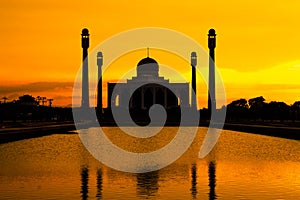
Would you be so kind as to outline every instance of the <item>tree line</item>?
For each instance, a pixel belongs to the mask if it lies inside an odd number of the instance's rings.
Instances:
[[[260,96],[247,100],[243,98],[233,101],[227,105],[227,110],[226,121],[243,121],[248,120],[259,121],[257,120],[264,121],[279,121],[284,122],[282,121],[288,120],[295,121],[300,120],[300,101],[295,101],[292,105],[288,105],[284,102],[272,101],[268,103],[265,102],[265,98],[262,96]]]
[[[17,100],[7,101],[8,99],[5,97],[1,98],[4,100],[0,104],[0,125],[5,121],[14,122],[12,123],[22,122],[45,121],[68,121],[73,120],[72,115],[72,108],[54,107],[52,105],[53,99],[48,99],[45,97],[38,96],[36,97],[26,94],[19,97]]]
[[[242,121],[246,123],[261,121],[277,121],[281,122],[289,120],[290,121],[300,121],[300,101],[296,101],[291,106],[283,102],[272,101],[268,103],[266,102],[264,97],[260,96],[247,100],[243,98],[233,101],[221,109],[226,109],[226,122],[240,122]],[[73,120],[72,115],[72,108],[52,107],[52,103],[53,99],[48,99],[45,97],[35,97],[28,94],[21,96],[16,100],[8,102],[6,97],[1,99],[5,100],[0,103],[0,125],[4,120],[13,122],[22,121],[24,122],[29,121],[68,121]],[[202,120],[208,120],[209,117],[207,108],[200,110]]]

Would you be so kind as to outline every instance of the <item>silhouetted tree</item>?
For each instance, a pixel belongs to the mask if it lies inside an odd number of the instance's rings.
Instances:
[[[6,102],[8,98],[6,97],[1,98],[3,99],[3,103],[7,103]]]
[[[251,110],[251,107],[259,107],[263,105],[265,100],[264,97],[260,96],[261,97],[256,97],[248,100],[248,102]]]
[[[271,101],[270,103],[266,104],[264,111],[263,109],[264,118],[267,119],[274,120],[278,120],[282,121],[285,119],[289,119],[289,117],[290,105],[289,107],[286,103],[282,102]]]
[[[38,97],[37,95],[36,100],[38,104],[39,106],[42,99],[39,95]]]
[[[287,105],[286,103],[282,102],[271,101],[270,103],[266,103],[264,98],[262,96],[256,97],[248,100],[248,104],[246,99],[241,99],[232,101],[231,103],[227,105],[227,110],[226,121],[238,121],[242,119],[253,120],[261,119],[262,120],[280,120],[283,124],[284,120],[293,120],[295,123],[295,120],[300,120],[300,101],[296,101],[293,105]]]
[[[294,104],[292,106],[293,108],[300,109],[300,101],[298,101],[294,102]]]
[[[237,120],[244,119],[249,117],[249,106],[246,99],[240,99],[238,100],[232,101],[227,107],[227,118]]]
[[[42,105],[44,106],[47,101],[46,97],[41,97]]]
[[[18,104],[25,105],[38,105],[38,104],[34,97],[30,95],[26,94],[27,95],[20,96],[18,101],[17,102]]]
[[[248,103],[250,107],[249,110],[253,119],[263,119],[264,110],[266,105],[264,97],[260,96],[261,97],[256,97],[248,100]]]
[[[49,107],[52,107],[52,103],[54,99],[47,99],[47,100],[49,103]]]
[[[49,99],[49,106],[38,106],[40,101],[44,98],[38,96],[37,99],[27,93],[26,95],[20,96],[18,100],[14,100],[9,102],[0,104],[0,126],[2,121],[5,121],[13,124],[13,126],[18,124],[21,121],[71,121],[73,118],[72,112],[72,108],[54,107],[50,106],[50,101],[52,104],[53,99]],[[45,96],[44,100],[46,100]]]
[[[298,120],[300,119],[300,101],[295,101],[297,102],[293,102],[295,103],[291,106],[292,116],[293,121]]]

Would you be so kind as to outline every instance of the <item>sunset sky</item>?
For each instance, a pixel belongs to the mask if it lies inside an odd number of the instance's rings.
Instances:
[[[0,4],[1,25],[0,30],[0,53],[1,57],[0,90],[0,98],[7,96],[9,101],[15,99],[24,94],[30,94],[34,96],[44,96],[54,99],[53,106],[66,106],[72,104],[72,87],[77,72],[81,65],[82,53],[80,36],[82,28],[87,27],[90,31],[90,51],[100,43],[112,36],[126,30],[147,27],[159,27],[171,29],[182,33],[192,38],[207,49],[207,33],[210,28],[216,29],[217,35],[216,62],[224,83],[228,103],[236,99],[243,98],[247,99],[263,95],[267,101],[283,101],[290,104],[300,100],[300,28],[299,24],[300,16],[300,1],[296,0],[278,1],[280,0],[264,1],[255,0],[249,1],[228,1],[218,0],[212,1],[188,0],[184,1],[170,0],[152,0],[147,2],[134,0],[122,1],[112,1],[89,0],[85,1],[73,0],[57,1],[41,0],[28,0],[24,1],[10,0],[2,0]],[[147,55],[140,51],[131,55],[121,71],[130,65],[136,65],[140,59]],[[199,107],[206,107],[207,92],[198,86],[199,99]],[[112,73],[108,73],[104,78],[104,83],[118,79],[118,69]],[[151,55],[160,62],[168,62],[161,52],[153,52]],[[113,65],[116,69],[118,61]]]

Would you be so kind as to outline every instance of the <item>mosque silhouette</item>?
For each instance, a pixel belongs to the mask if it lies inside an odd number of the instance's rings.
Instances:
[[[113,123],[113,119],[111,111],[113,109],[129,109],[132,119],[138,124],[147,124],[150,120],[148,113],[151,106],[155,104],[160,104],[167,112],[167,122],[171,122],[175,123],[180,121],[180,107],[196,110],[197,106],[196,79],[196,73],[197,57],[196,52],[191,52],[191,69],[192,73],[191,88],[195,95],[191,95],[190,90],[189,83],[170,83],[169,80],[159,75],[159,64],[155,59],[148,56],[139,61],[136,68],[136,76],[131,79],[128,79],[126,83],[117,83],[107,82],[107,108],[103,108],[102,97],[102,76],[103,56],[102,52],[98,52],[97,56],[98,74],[97,97],[97,105],[96,109],[99,123]],[[216,109],[215,90],[215,75],[214,52],[216,45],[216,35],[214,29],[210,29],[208,36],[209,58],[209,72],[208,107],[208,111],[210,112]],[[89,89],[88,66],[89,30],[84,28],[81,35],[82,37],[83,61],[82,68],[82,93],[81,108],[90,108],[89,101]]]
[[[166,109],[174,109],[180,106],[189,107],[189,83],[171,83],[163,77],[159,76],[159,66],[157,62],[153,58],[147,57],[139,61],[136,68],[137,76],[132,78],[131,80],[127,80],[127,83],[118,83],[117,91],[113,92],[117,83],[108,83],[108,107],[112,106],[116,106],[125,108],[129,106],[129,109],[141,109],[143,110],[148,109],[154,104],[158,104],[162,105]],[[129,101],[129,105],[125,104],[128,102],[122,100],[127,96],[125,95],[129,95],[128,91],[131,91],[138,87],[139,84],[144,84],[135,91]],[[176,91],[176,94],[175,94],[171,91]],[[168,89],[172,87],[172,90]]]

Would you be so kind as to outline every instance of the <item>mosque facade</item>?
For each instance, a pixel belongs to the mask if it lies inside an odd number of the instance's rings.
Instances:
[[[170,81],[159,75],[159,65],[155,59],[147,57],[139,61],[136,69],[137,75],[131,79],[127,80],[126,83],[107,83],[108,93],[107,97],[108,107],[116,106],[115,107],[134,109],[148,109],[154,104],[158,104],[162,105],[166,109],[170,109],[177,108],[180,106],[189,107],[189,83],[170,83]],[[128,95],[132,94],[131,97]],[[118,84],[117,88],[116,84]]]

